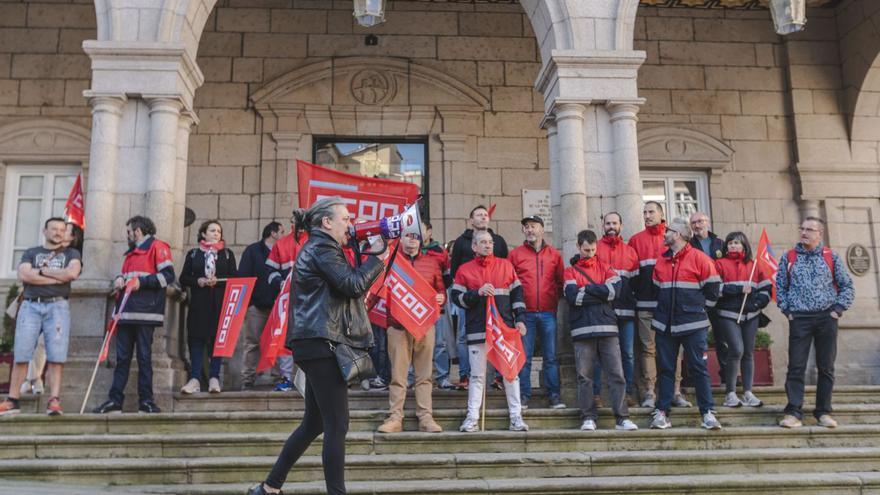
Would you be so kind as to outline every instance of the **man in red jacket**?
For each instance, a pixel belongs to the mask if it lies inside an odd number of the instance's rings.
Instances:
[[[393,313],[389,311],[387,320],[388,324],[387,330],[388,350],[391,363],[391,382],[389,386],[389,416],[377,430],[381,433],[394,433],[403,431],[403,409],[406,396],[408,371],[411,365],[414,371],[414,388],[416,403],[416,413],[419,420],[419,431],[436,433],[443,429],[434,420],[432,414],[432,368],[435,339],[435,328],[429,329],[422,339],[417,341],[394,317]],[[397,255],[397,263],[411,263],[417,272],[434,288],[438,305],[442,306],[445,301],[445,289],[441,272],[438,264],[434,258],[420,252],[420,241],[417,237],[406,236],[401,239],[402,252]]]
[[[526,356],[525,364],[519,374],[521,402],[521,408],[527,409],[531,393],[531,367],[536,337],[540,337],[543,359],[543,371],[551,409],[565,408],[560,397],[559,367],[556,357],[557,307],[563,283],[563,263],[560,252],[544,241],[544,221],[538,215],[524,217],[521,221],[525,242],[511,252],[508,258],[512,264],[521,283],[526,307],[525,320],[527,332],[523,339]]]

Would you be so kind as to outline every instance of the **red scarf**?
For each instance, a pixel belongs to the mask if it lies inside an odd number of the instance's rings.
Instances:
[[[734,260],[739,261],[743,260],[743,252],[730,252],[730,250],[727,254],[727,258]]]
[[[218,241],[214,243],[210,243],[202,239],[199,243],[200,249],[204,251],[213,251],[217,252],[221,251],[226,247],[223,240]]]

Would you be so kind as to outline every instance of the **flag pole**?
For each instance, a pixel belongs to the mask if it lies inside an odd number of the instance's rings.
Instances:
[[[744,294],[743,300],[741,306],[736,322],[739,324],[743,314],[748,294]],[[752,279],[754,275],[758,262],[758,260],[762,253],[758,253],[758,255],[753,262],[753,266],[751,272],[748,282],[751,284]]]
[[[483,395],[482,405],[481,422],[481,432],[485,431],[486,402],[487,400],[487,391],[489,386],[488,381],[488,359],[484,359],[484,373],[483,380],[484,378]],[[484,347],[487,344],[483,343]]]

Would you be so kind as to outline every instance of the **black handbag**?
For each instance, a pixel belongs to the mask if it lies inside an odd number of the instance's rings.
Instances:
[[[337,363],[345,381],[350,384],[376,377],[377,373],[371,358],[367,350],[356,348],[344,343],[335,343],[331,342],[330,345],[336,357]]]
[[[758,327],[760,328],[764,328],[768,326],[771,322],[771,319],[762,312],[760,312],[758,317],[759,319],[759,323]]]

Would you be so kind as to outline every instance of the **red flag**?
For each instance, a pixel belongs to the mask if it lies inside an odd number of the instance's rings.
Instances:
[[[253,290],[256,280],[255,276],[246,278],[227,278],[225,292],[216,334],[213,357],[232,357]]]
[[[419,188],[414,184],[384,179],[366,177],[337,171],[303,161],[297,160],[299,204],[301,208],[307,208],[319,198],[340,195],[346,203],[353,220],[376,220],[397,214],[403,211],[405,206],[415,202],[419,194]]]
[[[487,213],[490,219],[493,215],[497,206],[497,204],[493,203],[493,205],[492,203],[487,211]]]
[[[494,297],[488,297],[486,315],[486,358],[506,380],[511,381],[516,378],[525,363],[525,354],[520,333],[516,329],[508,327],[501,317],[497,309]]]
[[[119,305],[113,312],[107,333],[98,358],[98,362],[103,362],[107,359],[109,352],[109,344],[115,334],[122,313],[133,290],[133,286],[136,279],[132,278],[127,281],[125,286],[125,290]]]
[[[776,300],[776,276],[778,269],[778,261],[777,261],[765,229],[763,229],[758,246],[756,258],[757,269],[762,271],[772,282],[772,289],[771,296],[774,301]]]
[[[260,360],[257,367],[257,372],[260,373],[273,366],[278,355],[289,353],[284,346],[287,329],[288,314],[290,294],[290,289],[292,270],[283,283],[278,297],[277,297],[262,334],[260,346],[261,354]]]
[[[83,230],[85,229],[84,210],[84,198],[81,179],[81,174],[79,174],[69,194],[64,208],[67,221],[79,226]]]
[[[419,342],[439,318],[440,313],[436,298],[437,291],[415,270],[412,264],[398,258],[393,264],[387,275],[385,282],[388,313],[409,332]]]

